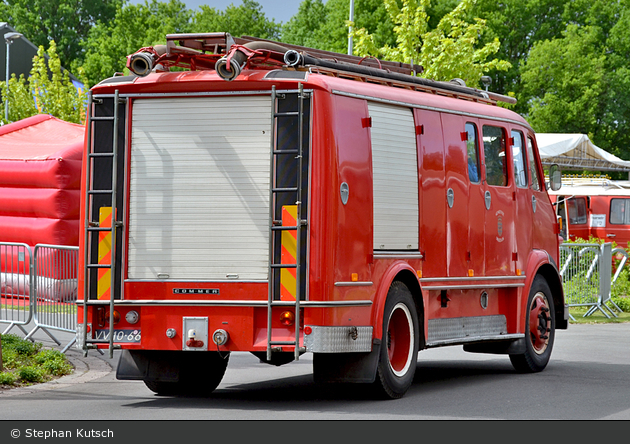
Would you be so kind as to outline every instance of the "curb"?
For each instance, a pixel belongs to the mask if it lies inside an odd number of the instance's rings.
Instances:
[[[73,373],[45,383],[5,390],[0,391],[0,398],[9,396],[13,396],[27,394],[45,390],[54,390],[64,388],[75,384],[79,384],[91,381],[108,375],[113,371],[113,367],[107,362],[97,357],[90,356],[84,357],[81,352],[69,351],[65,353],[67,358],[74,367]]]

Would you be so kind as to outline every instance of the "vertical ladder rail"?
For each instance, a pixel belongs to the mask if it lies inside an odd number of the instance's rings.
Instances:
[[[272,103],[271,128],[270,187],[270,220],[269,273],[267,331],[267,360],[271,360],[272,345],[294,345],[295,360],[299,360],[300,349],[299,344],[301,319],[300,312],[301,288],[301,232],[304,221],[302,213],[303,149],[303,102],[304,96],[303,85],[298,83],[298,111],[289,113],[276,113],[276,107],[277,93],[274,85],[272,89],[271,99]],[[296,268],[295,321],[295,338],[291,343],[272,341],[272,308],[274,304],[275,270],[284,268]],[[298,145],[297,150],[290,150],[289,153],[296,153],[298,164],[297,184],[295,188],[275,188],[275,164],[276,156],[280,153],[275,149],[276,139],[276,119],[283,116],[298,116]],[[274,249],[275,233],[278,229],[282,230],[291,229],[296,231],[296,264],[274,264]],[[297,214],[295,227],[275,227],[275,214],[276,208],[275,195],[280,192],[293,192],[297,194],[296,198]]]
[[[303,218],[302,211],[302,204],[303,154],[303,86],[301,82],[298,85],[298,169],[297,197],[296,244],[296,294],[295,317],[295,344],[294,355],[296,360],[299,360],[299,334],[301,321],[300,316],[301,284],[301,230]]]
[[[90,238],[89,225],[89,215],[91,210],[90,205],[90,195],[87,191],[91,189],[91,169],[92,139],[93,95],[91,91],[88,94],[88,102],[87,107],[88,113],[87,132],[86,163],[85,192],[84,211],[84,255],[83,262],[86,266],[84,269],[83,308],[83,319],[82,344],[84,356],[87,356],[87,346],[88,304],[89,292],[88,277],[89,269],[87,266],[90,253],[89,236]]]
[[[97,117],[93,115],[93,106],[95,102],[90,92],[88,99],[88,111],[89,109],[87,136],[88,144],[86,153],[87,157],[86,176],[85,183],[86,189],[85,204],[84,261],[85,265],[84,278],[84,295],[83,306],[84,310],[83,329],[83,343],[84,355],[87,355],[88,345],[87,329],[88,321],[87,308],[89,304],[89,294],[91,274],[90,270],[97,268],[110,268],[109,330],[108,344],[109,352],[109,357],[113,359],[114,341],[114,316],[116,259],[116,243],[118,223],[116,219],[118,151],[118,139],[117,131],[119,119],[119,107],[120,99],[118,89],[114,93],[113,116]],[[108,230],[111,234],[111,259],[109,265],[91,264],[91,244],[92,238],[91,233],[100,233]],[[94,166],[92,160],[96,158],[103,158],[108,157],[112,159],[112,181],[110,190],[93,190],[92,186]],[[97,153],[93,152],[93,124],[97,121],[111,121],[113,126],[112,137],[112,152]],[[98,222],[90,221],[91,215],[94,211],[92,198],[97,194],[111,194],[110,204],[112,209],[110,226],[105,228],[100,226]]]
[[[114,339],[114,316],[115,288],[117,232],[116,208],[117,192],[118,148],[118,139],[117,135],[119,115],[119,91],[115,89],[114,100],[113,130],[112,153],[112,167],[111,206],[112,210],[111,215],[111,249],[110,272],[110,299],[109,339],[109,357],[113,359]]]
[[[275,181],[275,170],[274,166],[275,162],[275,150],[276,130],[275,126],[276,110],[276,88],[273,84],[271,92],[271,125],[270,158],[270,180],[269,187],[270,191],[269,198],[269,222],[270,226],[269,235],[269,266],[268,277],[269,281],[268,285],[267,324],[267,345],[266,356],[268,361],[271,360],[271,352],[272,308],[275,284],[273,264],[274,262],[274,239],[275,235],[273,230],[275,215],[274,187]]]

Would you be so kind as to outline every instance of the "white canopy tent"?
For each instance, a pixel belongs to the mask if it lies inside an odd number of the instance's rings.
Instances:
[[[603,171],[621,171],[630,172],[630,161],[625,161],[609,153],[593,144],[586,134],[537,133],[536,137],[541,159],[544,165],[558,164],[563,169]]]

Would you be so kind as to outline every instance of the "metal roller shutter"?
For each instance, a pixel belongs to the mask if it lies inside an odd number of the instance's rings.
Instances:
[[[233,96],[226,97],[137,99],[133,104],[131,146],[128,269],[129,279],[208,280],[268,280],[269,240],[270,123],[271,99],[267,96]]]
[[[369,113],[372,120],[371,132],[373,176],[374,250],[417,250],[419,246],[418,172],[415,126],[412,111],[407,108],[386,105],[368,102]]]

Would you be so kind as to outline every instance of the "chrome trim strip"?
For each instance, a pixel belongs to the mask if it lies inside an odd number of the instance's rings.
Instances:
[[[459,281],[463,282],[484,281],[509,280],[525,280],[526,276],[522,275],[520,276],[490,276],[468,277],[455,277],[433,278],[421,278],[420,281],[421,283],[438,282],[454,282]]]
[[[369,96],[361,94],[351,93],[338,90],[332,90],[333,94],[379,102],[388,104],[399,105],[414,108],[446,113],[459,115],[476,118],[479,118],[521,125],[533,131],[533,129],[527,124],[516,120],[498,117],[490,116],[482,114],[454,110],[428,106],[405,102]]]
[[[190,283],[209,284],[218,284],[229,283],[233,284],[238,283],[240,284],[245,283],[268,284],[268,280],[242,280],[234,279],[214,280],[210,281],[206,280],[185,280],[179,279],[175,280],[171,280],[168,278],[156,279],[125,279],[123,283],[157,283],[180,284]]]
[[[508,288],[523,287],[526,285],[523,283],[515,283],[513,284],[472,284],[468,285],[438,286],[440,285],[430,286],[425,285],[421,287],[424,290],[431,290],[429,291],[438,290],[462,290],[473,289],[496,288]]]
[[[519,333],[517,334],[494,335],[486,336],[479,336],[459,338],[443,340],[436,341],[426,344],[427,349],[428,348],[449,345],[468,343],[473,342],[486,341],[509,340],[522,339],[526,335]]]
[[[167,306],[235,306],[258,307],[267,307],[268,301],[264,300],[249,301],[247,300],[174,300],[119,300],[115,301],[115,305],[125,305],[129,306],[138,305]],[[371,306],[373,302],[370,300],[355,300],[353,301],[300,301],[300,307],[315,307],[320,308],[366,306]],[[286,306],[288,307],[295,306],[295,302],[287,301],[273,301],[272,306]],[[86,305],[109,305],[109,300],[89,300]],[[76,304],[82,304],[85,302],[81,300]]]
[[[394,251],[388,252],[374,251],[373,254],[374,259],[422,259],[423,255],[417,251],[409,252]]]
[[[119,97],[124,98],[157,98],[180,97],[200,97],[219,96],[252,95],[271,95],[271,90],[242,91],[217,91],[195,92],[186,92],[150,93],[127,93],[119,94]],[[114,97],[114,94],[95,94],[93,98],[110,98]],[[293,93],[298,93],[297,89],[293,90],[277,90],[276,94]],[[313,89],[307,90],[305,88],[304,93],[312,93]]]
[[[372,286],[374,282],[368,282],[370,281],[362,282],[355,281],[351,282],[335,282],[334,286],[340,287],[347,286]]]

